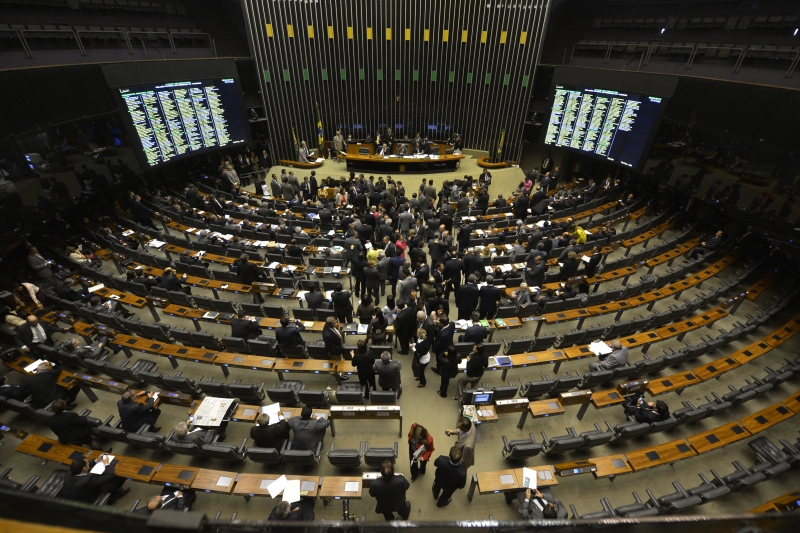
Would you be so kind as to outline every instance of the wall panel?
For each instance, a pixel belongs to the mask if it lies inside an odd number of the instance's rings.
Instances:
[[[337,127],[359,139],[388,125],[397,137],[419,131],[434,139],[444,139],[460,132],[467,148],[487,151],[494,148],[502,128],[506,128],[505,158],[518,159],[521,148],[523,125],[531,94],[536,61],[540,54],[549,0],[428,0],[419,3],[408,0],[349,0],[325,1],[274,0],[242,0],[252,54],[261,72],[261,89],[275,151],[281,159],[296,159],[292,130],[311,147],[316,146],[317,102],[321,110],[325,140],[331,139]]]

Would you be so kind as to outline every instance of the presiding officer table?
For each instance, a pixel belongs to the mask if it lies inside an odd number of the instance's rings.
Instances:
[[[348,171],[355,171],[389,173],[426,173],[450,171],[455,171],[463,155],[441,155],[437,157],[427,157],[419,158],[411,156],[400,157],[392,156],[349,155],[343,156],[346,161]]]

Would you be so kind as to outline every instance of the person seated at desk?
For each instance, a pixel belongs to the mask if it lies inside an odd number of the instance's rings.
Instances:
[[[143,285],[149,293],[153,287],[158,286],[160,282],[159,282],[158,278],[151,276],[145,276],[143,268],[141,266],[137,266],[134,270],[134,278],[130,280],[131,282]]]
[[[713,237],[706,242],[701,242],[700,246],[693,248],[690,254],[690,259],[695,260],[701,255],[705,255],[712,251],[718,249],[722,243],[722,239],[723,231],[717,231],[714,237]]]
[[[545,489],[545,494],[537,489],[527,489],[524,491],[518,491],[516,495],[520,504],[518,508],[522,518],[526,520],[557,519],[566,519],[568,515],[567,509],[560,500],[552,496],[549,490]],[[512,500],[508,497],[514,493],[506,493],[506,501],[510,504]]]
[[[221,425],[219,429],[194,428],[190,429],[191,425],[190,421],[178,423],[170,440],[185,444],[194,444],[201,447],[204,444],[208,444],[212,442],[216,434],[223,430]],[[222,441],[226,437],[225,433],[221,433],[217,441]]]
[[[594,362],[590,363],[589,368],[591,372],[598,371],[611,370],[616,367],[625,365],[628,359],[628,348],[622,345],[620,339],[614,339],[609,344],[612,349],[611,353],[599,356],[599,362]]]
[[[279,503],[270,513],[267,520],[273,522],[288,521],[286,522],[312,521],[316,518],[313,508],[313,503],[307,500],[301,500],[298,502],[290,503],[286,501]],[[279,533],[284,529],[279,526],[270,525],[269,530]],[[291,529],[287,528],[286,531],[298,531],[293,526]]]
[[[64,352],[77,355],[83,359],[95,359],[101,355],[107,345],[107,337],[104,335],[99,335],[94,341],[94,342],[81,347],[79,339],[71,338],[64,341],[61,347]]]
[[[658,422],[666,420],[671,416],[667,404],[661,400],[654,402],[646,402],[641,394],[634,394],[636,395],[626,397],[624,402],[623,407],[627,415],[632,416],[638,423],[649,423]]]
[[[571,284],[567,283],[568,284],[564,284],[563,288],[556,290],[555,294],[558,298],[562,300],[566,300],[577,296],[577,292],[573,288]]]
[[[261,448],[274,448],[278,449],[282,446],[283,442],[290,438],[290,431],[288,423],[282,418],[276,423],[270,425],[271,416],[265,413],[260,415],[255,426],[250,429],[250,436],[254,441],[255,446]]]
[[[280,319],[280,327],[276,329],[276,337],[279,348],[300,348],[305,349],[305,343],[300,333],[305,330],[305,327],[300,320],[295,319],[294,324],[290,324],[290,319],[285,316]]]
[[[294,417],[288,420],[288,425],[293,434],[291,449],[300,450],[316,450],[317,444],[323,441],[327,428],[331,425],[328,420],[318,413],[312,421],[312,408],[307,406],[302,409],[300,417]]]
[[[253,320],[246,318],[246,310],[240,309],[237,313],[237,317],[231,318],[231,337],[240,338],[248,340],[253,340],[258,338],[263,333],[259,326],[259,323]]]
[[[58,381],[60,377],[61,367],[56,364],[45,362],[41,362],[33,375],[28,375],[23,378],[23,385],[30,394],[32,398],[31,405],[35,408],[44,408],[59,398],[66,401],[69,407],[73,407],[76,397],[80,390],[80,387],[74,387],[70,390],[63,387],[58,386]]]
[[[171,267],[165,269],[160,281],[160,287],[170,291],[182,291],[187,294],[191,294],[191,286],[188,285],[184,286],[182,282],[178,279],[176,270]]]
[[[122,489],[126,478],[117,477],[115,473],[115,465],[111,464],[110,457],[103,455],[99,458],[106,465],[102,474],[93,474],[89,473],[99,461],[93,460],[88,462],[84,459],[77,459],[71,465],[58,496],[70,500],[91,503],[100,495],[106,493],[112,493],[107,503],[112,504],[129,492],[130,488]]]
[[[381,147],[378,150],[377,155],[380,156],[387,156],[391,155],[391,149],[387,143],[383,143]]]
[[[472,325],[466,328],[464,335],[459,336],[458,342],[465,342],[480,343],[484,341],[489,333],[488,329],[480,324],[480,313],[476,311],[472,313],[471,318]]]
[[[0,376],[0,397],[22,401],[25,400],[28,395],[28,389],[22,384],[14,384],[8,383],[7,375]]]
[[[546,303],[554,301],[558,301],[560,298],[556,294],[555,290],[549,287],[544,293],[539,296],[537,303],[537,314],[541,314],[544,310]]]
[[[82,446],[87,445],[96,450],[100,450],[101,446],[93,436],[92,431],[93,427],[86,416],[81,416],[76,413],[66,410],[67,406],[66,402],[62,399],[58,399],[51,405],[50,409],[54,414],[48,418],[47,423],[51,430],[57,437],[60,443]]]
[[[103,302],[99,296],[94,295],[89,299],[88,306],[89,309],[101,314],[118,315],[124,318],[129,318],[133,316],[133,313],[121,306],[119,302],[110,299]]]
[[[303,247],[298,245],[298,241],[296,239],[292,239],[290,245],[285,248],[285,255],[288,257],[297,257],[303,260]]]
[[[121,398],[117,403],[118,411],[121,422],[121,428],[128,432],[136,432],[145,424],[151,426],[149,432],[159,432],[162,428],[154,426],[162,412],[155,407],[154,393],[142,391],[136,392],[129,390],[123,393]],[[140,397],[147,396],[147,400],[142,403],[135,401]]]
[[[521,307],[528,306],[531,302],[531,294],[528,288],[528,283],[521,283],[518,289],[511,294],[512,300],[511,304]]]
[[[407,156],[408,154],[408,143],[399,143],[397,147],[397,155],[400,156]]]
[[[318,290],[316,285],[313,285],[305,295],[305,299],[308,305],[308,309],[312,309],[312,310],[321,308],[326,310],[328,307],[325,301],[325,297],[324,293]]]
[[[136,514],[149,515],[158,510],[191,511],[192,505],[196,499],[195,491],[190,489],[177,490],[175,487],[165,486],[162,490],[160,495],[155,495],[150,498],[145,506],[135,510]]]

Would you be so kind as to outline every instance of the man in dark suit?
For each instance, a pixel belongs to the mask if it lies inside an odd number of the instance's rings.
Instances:
[[[257,280],[265,280],[266,278],[263,272],[258,269],[255,264],[249,262],[249,256],[243,255],[238,262],[237,267],[237,272],[242,283],[248,285]]]
[[[715,236],[710,239],[706,242],[701,242],[700,246],[696,247],[691,251],[690,255],[690,259],[695,260],[701,255],[705,255],[712,251],[717,250],[722,243],[723,231],[717,231]]]
[[[71,465],[58,496],[70,500],[91,503],[100,495],[106,493],[112,493],[109,504],[115,502],[129,492],[130,488],[122,489],[126,478],[117,477],[115,473],[115,467],[108,456],[102,455],[98,461],[93,460],[88,462],[84,459],[77,459]],[[100,460],[106,465],[102,474],[91,474],[90,471]]]
[[[256,447],[263,448],[274,448],[278,449],[282,446],[283,442],[290,438],[290,433],[288,423],[282,419],[275,424],[270,425],[271,417],[267,414],[261,414],[258,419],[257,423],[250,431],[250,436],[254,441]]]
[[[93,449],[97,450],[101,449],[100,445],[94,438],[92,434],[93,427],[88,418],[66,410],[67,405],[64,400],[59,399],[54,401],[50,409],[54,414],[48,418],[47,423],[51,430],[57,437],[60,443],[77,445],[81,446],[88,445]]]
[[[525,279],[527,284],[532,287],[543,287],[545,275],[547,271],[547,266],[540,255],[535,255],[532,267],[527,270]]]
[[[144,286],[149,293],[153,287],[159,285],[159,279],[149,276],[145,276],[142,268],[138,267],[134,270],[135,276],[130,282],[140,284]]]
[[[289,522],[312,521],[316,518],[313,508],[313,504],[308,500],[302,500],[291,504],[287,501],[283,501],[274,508],[270,513],[267,519],[269,523],[269,531],[276,533],[290,533],[297,531],[297,527],[281,526],[275,522],[285,521]]]
[[[300,417],[293,417],[288,421],[288,425],[293,433],[293,437],[291,449],[300,450],[310,450],[315,451],[318,443],[323,441],[327,429],[331,423],[321,415],[316,415],[312,421],[312,408],[307,406],[302,409]]]
[[[474,250],[465,253],[463,260],[464,268],[464,274],[468,276],[474,274],[479,277],[484,272],[482,259],[480,257]],[[459,237],[461,237],[461,233],[459,233]]]
[[[596,270],[602,258],[602,254],[599,252],[599,248],[597,246],[593,246],[589,262],[583,262],[584,267],[579,273],[584,275],[588,278],[593,278],[596,274]]]
[[[477,278],[474,274],[470,274],[466,285],[461,286],[456,295],[456,305],[458,309],[458,320],[466,320],[470,318],[473,312],[477,308],[480,297],[480,291],[477,285]]]
[[[369,494],[377,500],[376,513],[382,513],[386,521],[390,521],[394,520],[394,512],[397,512],[402,520],[408,520],[410,514],[411,508],[410,502],[406,500],[406,492],[410,487],[410,482],[401,474],[395,476],[393,462],[390,460],[384,460],[380,468],[381,477],[372,481],[370,485]]]
[[[158,510],[190,511],[192,504],[196,498],[194,491],[190,489],[179,490],[174,487],[165,486],[162,490],[160,495],[155,495],[150,498],[145,506],[135,510],[137,514],[149,515]]]
[[[142,391],[134,392],[129,390],[124,392],[117,404],[122,429],[128,432],[135,432],[139,430],[142,425],[151,425],[149,431],[154,432],[158,432],[161,428],[155,426],[160,415],[161,411],[155,407],[154,393]],[[135,401],[142,396],[147,396],[146,402],[141,403]]]
[[[192,428],[191,424],[188,420],[187,422],[181,422],[177,424],[172,435],[172,440],[182,444],[191,444],[199,446],[211,443],[218,432],[221,431],[223,426],[220,426],[220,430],[199,428]],[[226,434],[222,433],[217,441],[223,441]]]
[[[402,367],[401,363],[391,359],[391,355],[388,351],[384,351],[381,355],[380,361],[376,361],[374,367],[378,375],[378,385],[385,391],[392,391],[397,392],[397,398],[399,399],[402,393],[401,380],[401,376],[400,372]]]
[[[331,295],[331,299],[333,304],[333,308],[339,321],[343,323],[351,323],[353,310],[350,291],[343,290],[342,284],[337,282]]]
[[[318,291],[316,286],[312,286],[309,291],[305,295],[305,299],[307,303],[308,309],[317,309],[326,307],[324,303],[325,299],[325,296],[322,292]]]
[[[191,294],[191,285],[184,286],[177,276],[177,272],[173,268],[169,267],[164,270],[162,277],[161,275],[160,284],[161,287],[169,291],[182,291],[187,294]]]
[[[501,290],[493,285],[494,279],[493,275],[486,275],[486,285],[480,288],[479,293],[480,298],[479,319],[490,318],[488,319],[494,318],[497,311],[497,306],[501,299]]]
[[[52,363],[42,362],[38,367],[33,375],[28,375],[23,378],[23,384],[27,389],[32,397],[32,406],[35,408],[44,408],[57,399],[63,399],[69,404],[74,403],[76,397],[81,388],[75,386],[71,391],[58,386],[58,382],[61,370],[60,366]]]
[[[440,329],[431,346],[431,352],[437,355],[445,353],[450,345],[453,344],[453,338],[455,330],[455,323],[450,321],[446,315],[439,318],[438,323]]]
[[[305,330],[305,327],[300,320],[295,320],[294,324],[290,324],[290,319],[285,316],[280,319],[281,326],[275,330],[276,338],[278,342],[279,348],[301,348],[305,349],[305,343],[300,333]]]
[[[52,335],[53,331],[64,333],[69,332],[71,328],[61,328],[57,326],[47,324],[39,321],[35,315],[29,315],[24,325],[18,327],[15,334],[15,342],[22,352],[29,353],[33,350],[36,354],[36,346],[40,344],[44,344],[48,346],[54,346]]]
[[[434,466],[436,467],[435,478],[433,485],[433,493],[434,499],[437,499],[437,507],[443,507],[449,504],[453,493],[458,489],[465,488],[467,477],[466,469],[461,465],[462,451],[460,448],[454,446],[450,448],[449,456],[440,455],[434,462]]]
[[[646,402],[641,394],[637,394],[626,397],[623,406],[626,414],[634,417],[637,422],[642,423],[650,423],[664,421],[670,417],[669,409],[666,403],[660,400],[653,402]]]
[[[528,196],[521,194],[516,200],[513,206],[513,210],[516,218],[525,221],[528,216],[529,200]]]
[[[464,270],[464,265],[463,260],[457,257],[454,257],[446,262],[444,270],[442,275],[445,281],[445,298],[449,298],[450,292],[454,291],[457,296],[462,280],[462,274]]]
[[[397,305],[398,313],[394,322],[395,330],[400,347],[398,354],[407,355],[409,352],[409,343],[411,338],[415,336],[416,332],[414,329],[415,324],[415,317],[416,313],[414,309],[402,302]]]
[[[480,314],[477,312],[472,312],[471,319],[473,325],[467,328],[464,335],[459,336],[459,342],[481,343],[488,337],[489,329],[479,324],[480,318]]]
[[[255,339],[262,334],[262,330],[259,327],[259,323],[245,318],[246,314],[245,310],[239,310],[237,314],[238,316],[231,319],[231,337],[242,338],[246,340],[251,340]]]

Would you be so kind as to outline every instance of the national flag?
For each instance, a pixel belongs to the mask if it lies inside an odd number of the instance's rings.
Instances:
[[[295,152],[295,158],[299,152],[299,145],[295,131],[295,127],[292,127],[293,140],[294,144]]]
[[[318,102],[317,105],[318,118],[317,127],[317,131],[319,152],[322,157],[324,157],[324,152],[323,148],[324,142],[323,126],[322,124],[320,108]]]
[[[503,161],[502,156],[504,146],[504,142],[505,130],[503,129],[502,128],[499,141],[497,147],[496,158],[496,162],[500,162]]]

